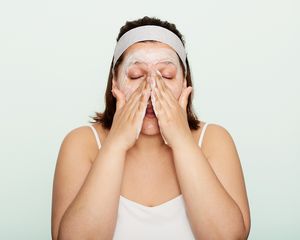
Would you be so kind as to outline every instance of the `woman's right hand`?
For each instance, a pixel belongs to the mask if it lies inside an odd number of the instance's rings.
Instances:
[[[116,149],[121,149],[126,151],[134,145],[137,139],[137,134],[141,127],[147,106],[147,103],[150,96],[150,84],[146,81],[142,81],[139,86],[132,94],[127,101],[123,92],[119,90],[115,85],[112,89],[113,96],[117,98],[116,108],[116,112],[115,112],[112,125],[108,135],[105,141],[105,143],[107,139]]]

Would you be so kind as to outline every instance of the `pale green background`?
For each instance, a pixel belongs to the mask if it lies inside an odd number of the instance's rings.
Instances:
[[[300,147],[299,141],[300,129],[299,86],[300,76],[300,33],[299,0],[273,1],[262,0],[196,1],[92,1],[40,0],[17,1],[11,0],[0,3],[0,78],[1,82],[0,93],[1,114],[0,141],[1,176],[0,239],[50,239],[50,228],[52,184],[56,160],[61,141],[69,131],[79,126],[88,124],[89,116],[103,109],[104,92],[117,33],[126,20],[132,20],[146,15],[159,17],[175,23],[184,36],[194,79],[194,106],[201,120],[221,124],[231,133],[236,143],[244,171],[251,211],[252,226],[249,239],[300,239],[299,227],[300,199],[299,189]]]

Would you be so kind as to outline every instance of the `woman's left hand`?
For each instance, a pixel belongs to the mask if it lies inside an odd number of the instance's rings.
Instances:
[[[159,71],[158,70],[155,79],[156,83],[154,88],[154,92],[155,100],[155,113],[157,118],[161,133],[165,139],[167,143],[171,148],[175,147],[192,138],[191,130],[190,130],[187,117],[186,109],[189,96],[192,90],[191,86],[187,87],[185,78],[184,80],[184,86],[181,94],[178,101],[174,96],[171,90],[165,83]]]

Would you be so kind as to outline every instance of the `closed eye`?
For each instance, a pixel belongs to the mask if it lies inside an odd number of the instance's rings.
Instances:
[[[138,79],[144,76],[139,76],[137,77],[130,77],[130,79],[134,79],[132,80]]]
[[[142,76],[134,77],[130,77],[130,79],[135,80],[143,77],[143,74]],[[173,79],[173,77],[169,77],[163,76],[163,78],[168,79]]]

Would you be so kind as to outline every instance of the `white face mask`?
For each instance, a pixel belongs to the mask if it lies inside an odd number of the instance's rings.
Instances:
[[[143,80],[150,81],[150,84],[152,91],[155,86],[155,82],[154,79],[157,75],[156,71],[159,70],[162,76],[166,78],[172,78],[172,87],[172,91],[175,96],[181,93],[183,81],[179,79],[181,79],[183,75],[182,69],[180,64],[179,59],[175,51],[170,48],[160,47],[141,47],[127,53],[122,63],[119,68],[118,81],[118,86],[120,90],[124,93],[127,101],[131,95],[141,82]],[[151,94],[151,100],[153,108],[156,114],[155,99],[153,94]],[[139,135],[141,126],[137,130]],[[143,119],[141,119],[140,125],[142,125]]]
[[[135,71],[135,75],[131,72],[129,75],[129,70],[133,66],[141,66],[144,70],[143,74],[145,78],[146,77],[152,74],[152,76],[154,75],[156,70],[161,66],[164,66],[160,63],[164,62],[168,62],[173,65],[173,77],[178,78],[178,76],[182,76],[182,70],[180,64],[179,59],[175,51],[169,48],[163,48],[154,47],[148,48],[142,47],[126,54],[126,55],[119,69],[118,85],[121,90],[123,90],[127,100],[135,89],[137,88],[138,84],[134,82],[135,81],[129,78],[141,76],[141,71]],[[175,72],[176,76],[174,76],[174,70]]]

